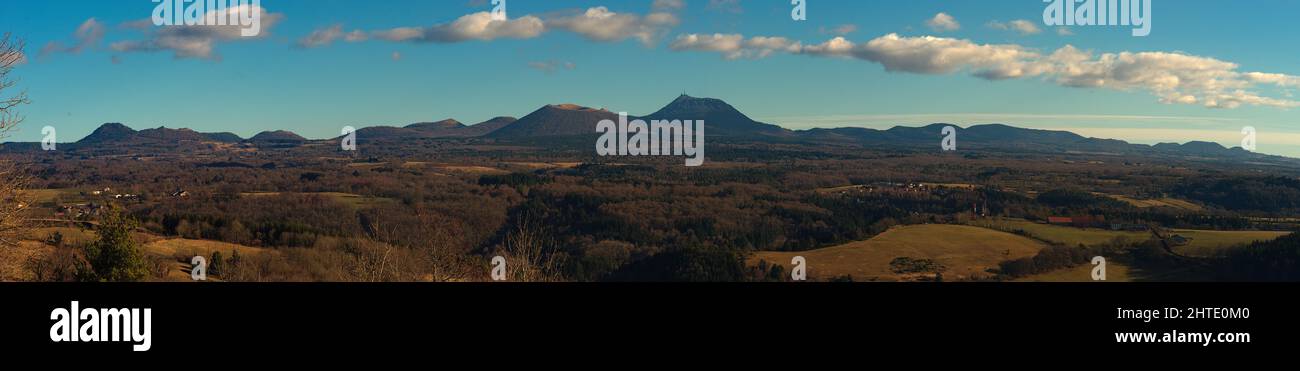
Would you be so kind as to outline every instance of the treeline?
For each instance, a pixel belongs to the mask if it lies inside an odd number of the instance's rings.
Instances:
[[[1245,212],[1256,211],[1269,213],[1290,212],[1300,210],[1300,180],[1293,178],[1277,176],[1268,177],[1241,177],[1219,178],[1213,177],[1189,179],[1184,183],[1173,187],[1172,192],[1180,196],[1218,206],[1229,210]]]
[[[1035,256],[1000,262],[998,274],[1002,279],[1011,279],[1045,273],[1091,263],[1094,257],[1100,256],[1109,258],[1113,258],[1135,245],[1122,240],[1118,239],[1106,244],[1094,246],[1082,246],[1072,247],[1061,245],[1051,245],[1041,250]]]
[[[1300,234],[1294,233],[1268,242],[1258,242],[1243,246],[1225,250],[1215,257],[1212,269],[1215,278],[1220,281],[1265,282],[1283,281],[1290,282],[1300,281]]]

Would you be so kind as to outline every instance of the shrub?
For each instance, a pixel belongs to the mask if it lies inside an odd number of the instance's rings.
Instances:
[[[139,249],[138,243],[132,238],[131,233],[139,223],[117,210],[110,210],[102,220],[97,231],[98,240],[86,246],[84,251],[91,270],[82,275],[84,279],[95,281],[112,282],[125,282],[140,281],[149,275],[150,269]]]

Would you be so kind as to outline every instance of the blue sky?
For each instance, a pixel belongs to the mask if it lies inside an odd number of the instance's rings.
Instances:
[[[1151,36],[1132,37],[1130,27],[1074,26],[1065,31],[1043,24],[1044,3],[1037,0],[944,1],[933,0],[887,1],[808,0],[808,20],[792,21],[786,0],[592,0],[507,0],[509,20],[466,31],[455,27],[492,8],[488,0],[402,1],[262,0],[264,33],[255,39],[201,34],[179,41],[211,46],[210,50],[163,42],[168,27],[132,27],[149,18],[155,4],[148,0],[84,1],[0,1],[0,28],[26,40],[28,61],[13,72],[34,102],[23,109],[27,120],[11,140],[38,142],[42,125],[57,127],[61,141],[75,141],[105,122],[121,122],[138,129],[162,126],[233,132],[246,137],[267,129],[288,129],[313,138],[335,137],[343,126],[399,125],[452,118],[471,124],[501,115],[522,116],[547,103],[571,103],[639,114],[651,113],[681,93],[724,99],[757,119],[796,129],[843,126],[885,127],[943,122],[968,124],[1000,122],[1029,127],[1073,130],[1086,135],[1144,142],[1211,140],[1238,146],[1243,125],[1258,129],[1259,151],[1300,157],[1300,43],[1300,30],[1289,15],[1300,14],[1300,1],[1154,0]],[[303,41],[318,31],[314,44]]]

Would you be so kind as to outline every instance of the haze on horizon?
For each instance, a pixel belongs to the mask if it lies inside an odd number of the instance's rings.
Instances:
[[[14,72],[34,102],[24,110],[27,120],[10,141],[39,141],[45,124],[58,128],[61,142],[75,141],[105,122],[120,122],[137,129],[165,126],[209,132],[230,131],[247,138],[263,130],[288,129],[310,138],[335,138],[342,126],[402,125],[453,118],[469,124],[498,116],[522,116],[546,104],[569,103],[646,115],[682,93],[723,99],[755,119],[789,128],[918,126],[938,122],[966,125],[999,123],[1143,143],[1211,141],[1238,147],[1242,126],[1257,128],[1260,152],[1300,157],[1296,88],[1300,87],[1299,46],[1278,41],[1300,39],[1300,30],[1279,14],[1300,14],[1300,2],[1268,0],[1246,4],[1208,0],[1156,3],[1152,35],[1135,39],[1126,27],[1047,28],[1041,21],[1042,2],[854,2],[810,0],[807,21],[791,21],[789,2],[744,0],[508,1],[508,21],[490,21],[488,1],[307,2],[263,0],[263,36],[244,39],[202,30],[160,29],[146,23],[154,2],[11,1],[0,4],[0,25],[27,42],[27,62]]]

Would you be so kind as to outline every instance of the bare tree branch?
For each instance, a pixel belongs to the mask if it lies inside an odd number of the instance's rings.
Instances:
[[[26,60],[23,51],[25,44],[20,40],[15,39],[7,33],[0,37],[0,139],[7,137],[7,133],[23,121],[24,117],[18,114],[14,109],[20,105],[29,103],[26,92],[21,91],[12,94],[12,89],[18,82],[9,75],[16,66]]]
[[[21,214],[32,204],[28,194],[23,191],[27,175],[10,161],[0,161],[0,246],[14,246],[28,226]],[[17,81],[11,78],[10,74],[17,65],[25,60],[22,41],[14,39],[7,33],[0,37],[0,140],[8,137],[9,132],[23,121],[23,117],[16,112],[15,108],[29,102],[25,92],[11,93]]]

